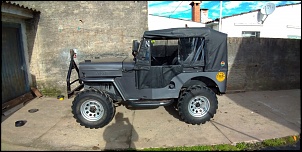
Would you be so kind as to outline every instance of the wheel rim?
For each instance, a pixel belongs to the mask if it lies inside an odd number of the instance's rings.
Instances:
[[[191,115],[195,117],[202,117],[208,113],[210,107],[210,103],[209,101],[206,97],[202,96],[197,96],[193,98],[192,98],[189,103],[188,106],[188,110]]]
[[[96,121],[102,118],[102,117],[104,113],[104,109],[102,105],[98,102],[94,100],[88,100],[84,102],[81,106],[80,110],[83,117],[87,120],[92,121]]]

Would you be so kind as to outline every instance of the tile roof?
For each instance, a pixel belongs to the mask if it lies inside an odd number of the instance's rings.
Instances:
[[[26,7],[23,5],[18,4],[14,2],[8,1],[2,1],[2,3],[6,3],[7,4],[16,6],[20,8],[30,10],[37,13],[39,13],[41,12],[32,8]]]

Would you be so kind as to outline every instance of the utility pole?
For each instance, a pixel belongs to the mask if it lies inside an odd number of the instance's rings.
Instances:
[[[221,17],[222,19],[222,1],[220,1],[220,13],[219,26],[219,30],[221,33],[221,28],[222,24],[221,26],[222,21]]]

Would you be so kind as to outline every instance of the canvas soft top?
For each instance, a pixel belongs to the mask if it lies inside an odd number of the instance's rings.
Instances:
[[[203,37],[207,40],[219,38],[223,38],[227,37],[227,34],[223,33],[220,32],[207,27],[191,27],[189,28],[177,28],[163,29],[159,30],[145,31],[143,37],[156,40],[157,39],[173,39],[189,37]]]
[[[205,65],[205,71],[227,71],[228,69],[227,54],[227,34],[217,31],[207,27],[192,27],[188,28],[175,28],[165,29],[159,30],[145,31],[143,37],[148,39],[157,40],[174,39],[183,38],[198,37],[202,37],[204,38],[206,42],[205,51],[206,58]]]

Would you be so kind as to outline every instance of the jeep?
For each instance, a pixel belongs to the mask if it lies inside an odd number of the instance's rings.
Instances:
[[[77,122],[82,126],[92,129],[101,128],[109,124],[115,115],[116,107],[123,105],[130,110],[137,109],[149,109],[172,105],[174,106],[183,121],[189,124],[196,125],[203,124],[213,118],[218,108],[217,95],[225,94],[227,81],[228,64],[227,51],[227,34],[205,27],[194,27],[190,28],[174,28],[158,30],[145,31],[140,41],[133,39],[132,48],[132,53],[133,57],[105,59],[106,58],[86,60],[76,64],[74,60],[76,53],[73,48],[70,51],[70,63],[67,75],[67,90],[68,98],[75,96],[71,106],[73,115]],[[78,79],[70,82],[71,73],[74,68],[77,72]],[[71,85],[76,82],[80,84],[72,90]]]

